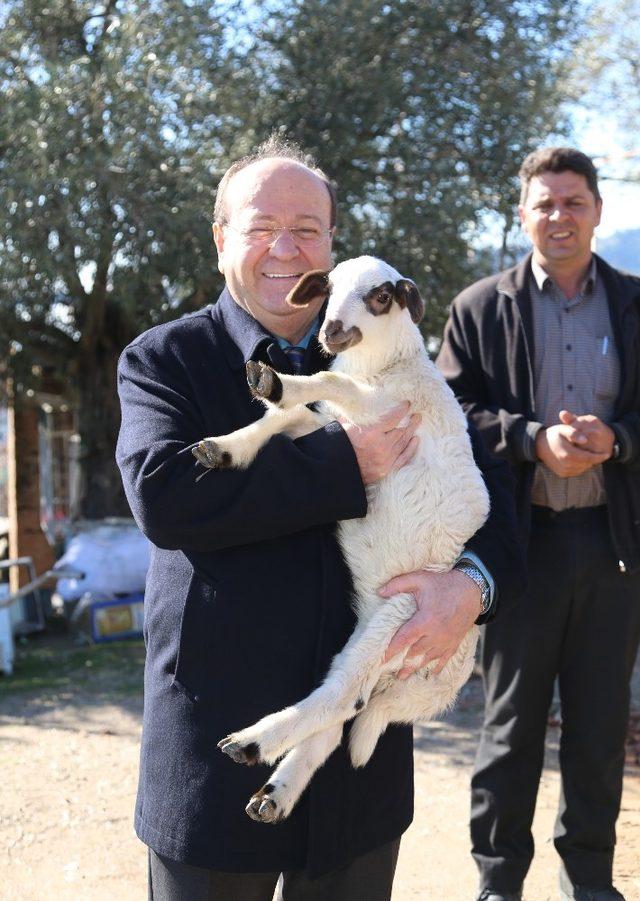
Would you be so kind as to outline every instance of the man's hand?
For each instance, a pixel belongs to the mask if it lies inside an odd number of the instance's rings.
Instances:
[[[562,423],[542,429],[536,435],[535,445],[537,458],[559,477],[567,478],[579,475],[610,458],[611,450],[603,453],[588,449],[589,437],[573,423]]]
[[[397,425],[409,414],[410,402],[404,402],[386,414],[375,424],[365,427],[360,427],[350,423],[343,423],[343,427],[353,447],[360,470],[362,480],[365,485],[375,483],[391,472],[399,469],[412,459],[418,447],[418,440],[414,434],[421,420],[420,414],[413,414],[404,428]]]
[[[591,414],[576,415],[569,411],[561,410],[559,416],[561,423],[573,427],[575,437],[570,439],[574,443],[578,443],[584,449],[593,453],[606,454],[608,459],[611,455],[615,441],[615,434],[610,427],[597,417]]]
[[[394,635],[385,653],[384,662],[388,661],[405,648],[410,647],[404,667],[398,674],[398,678],[405,679],[431,661],[436,661],[433,673],[439,673],[458,648],[460,643],[481,612],[481,591],[479,586],[465,574],[456,570],[445,573],[419,571],[395,577],[378,591],[381,596],[387,598],[400,593],[412,593],[416,604],[416,612]]]

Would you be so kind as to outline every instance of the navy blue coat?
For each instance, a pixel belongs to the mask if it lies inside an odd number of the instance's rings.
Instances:
[[[209,472],[203,476],[189,448],[204,437],[227,433],[260,418],[264,408],[249,396],[244,366],[249,358],[271,362],[278,370],[289,371],[286,357],[272,337],[224,291],[216,306],[145,332],[123,352],[118,371],[123,420],[116,453],[129,503],[139,526],[154,545],[145,598],[145,636],[147,651],[141,766],[135,825],[140,839],[162,855],[195,865],[236,872],[275,871],[306,868],[312,875],[326,872],[399,836],[411,822],[413,810],[412,732],[408,727],[389,727],[365,769],[353,770],[343,743],[315,776],[289,819],[278,825],[258,824],[245,815],[244,804],[268,777],[268,767],[240,767],[215,748],[219,738],[303,697],[321,681],[332,659],[350,635],[355,621],[349,603],[351,581],[334,536],[336,520],[366,515],[366,497],[350,442],[336,422],[297,441],[276,435],[246,471]],[[522,554],[515,540],[514,515],[506,464],[484,457],[481,463],[493,499],[490,521],[470,543],[496,577],[503,607],[523,589]],[[327,365],[314,338],[307,352],[304,371],[313,372]]]

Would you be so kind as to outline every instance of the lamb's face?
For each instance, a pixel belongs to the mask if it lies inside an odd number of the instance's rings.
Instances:
[[[329,273],[316,271],[305,274],[288,297],[288,301],[295,305],[305,304],[321,295],[329,298],[326,314],[319,338],[326,350],[334,355],[349,350],[364,341],[370,349],[379,342],[387,343],[398,327],[402,328],[409,316],[416,323],[422,318],[424,306],[416,286],[387,264],[373,257],[364,256],[343,262]]]

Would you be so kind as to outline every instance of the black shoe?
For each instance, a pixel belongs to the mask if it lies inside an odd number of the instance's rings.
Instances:
[[[604,887],[591,887],[579,884],[572,884],[563,867],[560,872],[560,896],[563,901],[625,901],[624,896],[611,884]]]
[[[522,891],[510,892],[503,892],[487,888],[482,889],[477,897],[476,901],[522,901]]]

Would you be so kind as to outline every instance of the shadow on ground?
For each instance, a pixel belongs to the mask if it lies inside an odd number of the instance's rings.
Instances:
[[[483,702],[483,690],[480,678],[475,674],[462,689],[454,708],[436,720],[414,726],[414,743],[416,750],[437,754],[446,752],[450,765],[469,769],[473,763],[481,731]],[[632,712],[630,717],[627,747],[627,762],[626,773],[636,775],[640,774],[640,658],[639,654],[632,682]],[[548,770],[559,771],[558,756],[561,726],[561,711],[557,696],[550,710],[546,740],[544,767]]]
[[[130,714],[133,721],[139,721],[142,713],[142,692],[145,651],[143,641],[126,641],[92,645],[79,643],[74,635],[44,633],[18,643],[12,676],[0,676],[0,722],[16,722],[44,728],[54,728],[105,734],[117,734],[100,726],[99,709],[114,706]],[[139,730],[118,733],[135,736]]]
[[[135,736],[141,719],[143,674],[145,652],[143,641],[124,641],[93,645],[78,642],[78,638],[69,633],[47,633],[31,637],[17,646],[14,673],[11,677],[0,676],[0,723],[11,721],[47,728]],[[480,678],[475,674],[463,688],[453,709],[434,721],[416,726],[414,730],[416,751],[446,753],[450,765],[469,769],[472,764],[479,739],[482,719],[483,691]],[[634,712],[630,720],[628,759],[630,771],[637,774],[640,761],[640,657],[635,669],[632,690]],[[545,767],[558,770],[557,755],[560,733],[561,713],[556,699],[550,713],[546,744]],[[100,725],[99,709],[117,707],[130,715],[131,730],[113,732]]]

